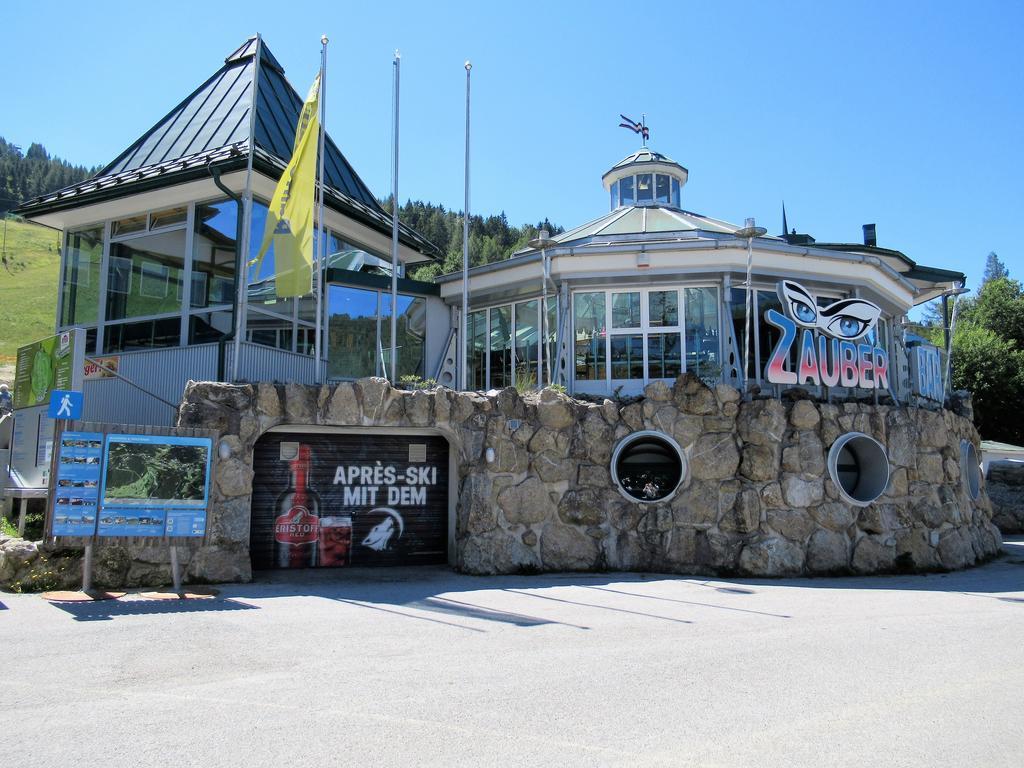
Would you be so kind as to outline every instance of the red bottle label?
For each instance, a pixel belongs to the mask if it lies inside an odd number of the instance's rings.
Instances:
[[[319,518],[311,513],[303,506],[294,506],[286,513],[276,518],[274,528],[275,541],[284,544],[305,544],[317,541],[319,536]]]

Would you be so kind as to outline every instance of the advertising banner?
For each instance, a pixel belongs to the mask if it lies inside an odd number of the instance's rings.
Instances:
[[[84,380],[91,380],[107,378],[113,378],[119,370],[120,356],[113,356],[96,357],[85,360],[83,370]]]
[[[63,432],[60,441],[56,477],[51,534],[55,536],[92,536],[96,531],[103,446],[103,434],[90,432]]]
[[[98,536],[164,536],[165,529],[169,536],[203,536],[205,532],[209,493],[212,442],[211,438],[131,434],[111,434],[106,436],[103,469],[100,488],[101,508],[98,529]]]
[[[447,563],[448,511],[448,444],[443,438],[431,436],[368,435],[272,432],[262,437],[255,449],[252,506],[251,552],[255,568],[288,568]]]

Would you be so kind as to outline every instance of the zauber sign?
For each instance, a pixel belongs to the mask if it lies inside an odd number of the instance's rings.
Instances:
[[[914,393],[924,398],[941,402],[944,398],[944,386],[941,359],[939,349],[933,345],[925,344],[913,346],[910,357],[911,379],[913,385]]]
[[[783,332],[772,353],[765,372],[768,383],[787,385],[815,385],[887,389],[889,363],[886,351],[872,343],[859,343],[877,324],[882,311],[877,305],[859,298],[844,299],[820,308],[814,296],[802,286],[793,281],[783,280],[777,284],[777,292],[786,314],[770,309],[765,314],[766,321]],[[786,366],[795,360],[797,369],[793,370]]]

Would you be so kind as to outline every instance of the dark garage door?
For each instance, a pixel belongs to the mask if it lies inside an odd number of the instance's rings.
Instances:
[[[250,547],[254,569],[434,564],[447,563],[448,517],[448,444],[444,438],[429,436],[270,432],[260,439],[255,447]]]

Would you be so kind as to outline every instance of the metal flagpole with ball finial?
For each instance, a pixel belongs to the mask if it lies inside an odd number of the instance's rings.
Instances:
[[[463,253],[461,326],[459,335],[460,349],[460,389],[465,391],[468,387],[468,373],[467,369],[468,357],[468,283],[469,261],[469,216],[470,194],[470,85],[472,64],[468,59],[464,65],[466,73],[466,105],[465,128],[465,192],[463,226]]]
[[[746,279],[744,285],[746,292],[745,315],[744,350],[744,379],[745,387],[749,386],[751,358],[751,328],[753,309],[752,271],[752,239],[762,236],[767,232],[766,228],[756,226],[754,218],[746,218],[744,227],[735,231],[734,235],[738,238],[746,240],[747,248]]]

